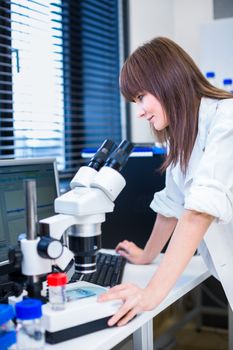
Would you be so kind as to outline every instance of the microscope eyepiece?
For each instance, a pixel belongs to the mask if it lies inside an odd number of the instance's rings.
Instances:
[[[105,164],[105,166],[107,166],[119,171],[123,168],[127,161],[131,152],[132,152],[133,148],[134,147],[132,143],[126,140],[123,140],[119,145],[110,155]]]
[[[88,165],[89,167],[93,168],[98,171],[100,170],[100,169],[104,164],[111,153],[116,148],[116,144],[112,141],[108,139],[107,138],[99,148],[95,154],[91,159]]]

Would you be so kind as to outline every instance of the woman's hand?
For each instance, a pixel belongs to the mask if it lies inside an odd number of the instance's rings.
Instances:
[[[130,262],[134,264],[145,264],[150,263],[144,256],[144,250],[140,248],[134,243],[127,240],[123,240],[125,241],[120,242],[115,249],[120,255],[124,257]]]
[[[110,289],[105,293],[100,295],[98,298],[98,302],[103,302],[112,300],[117,299],[121,299],[123,302],[123,304],[115,315],[108,321],[108,325],[112,326],[116,324],[119,326],[123,326],[133,318],[139,313],[143,311],[148,311],[153,309],[157,305],[154,303],[153,305],[153,293],[151,289],[147,287],[147,288],[143,289],[133,284],[120,284]]]

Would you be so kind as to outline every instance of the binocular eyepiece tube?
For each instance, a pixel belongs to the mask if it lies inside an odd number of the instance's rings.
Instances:
[[[129,156],[133,149],[133,144],[127,140],[123,140],[117,148],[116,144],[112,141],[108,139],[107,138],[99,148],[95,154],[91,159],[88,165],[88,166],[93,168],[98,171],[99,171],[102,166],[107,166],[113,168],[118,171],[119,171],[123,168],[127,161]]]
[[[98,250],[101,248],[101,223],[90,224],[86,223],[85,224],[75,225],[69,228],[66,233],[67,233],[69,249],[74,253],[75,265],[75,271],[84,274],[96,272],[96,258]],[[119,172],[126,163],[133,148],[133,144],[125,140],[120,143],[118,147],[110,140],[105,140],[104,142],[91,159],[88,166],[96,170],[103,181],[103,187],[105,187],[107,181],[117,185],[120,180],[121,176],[117,177],[115,171],[111,172],[107,172],[107,178],[102,178],[102,173],[98,171],[103,167],[109,167]],[[102,203],[100,201],[100,208]]]
[[[108,157],[116,147],[116,144],[112,141],[108,139],[106,139],[91,159],[88,165],[89,167],[93,168],[98,171],[99,171],[106,161]]]

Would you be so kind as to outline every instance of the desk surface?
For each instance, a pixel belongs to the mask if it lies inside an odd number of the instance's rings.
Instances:
[[[201,283],[210,276],[209,272],[200,256],[194,256],[177,283],[163,302],[153,310],[148,312],[145,312],[139,315],[127,325],[122,327],[116,327],[110,328],[93,333],[74,339],[54,345],[47,344],[45,348],[47,350],[63,350],[67,349],[72,350],[82,349],[95,350],[104,350],[111,349],[138,329],[169,306]],[[146,286],[148,282],[157,268],[162,257],[161,255],[151,265],[140,265],[126,264],[125,270],[123,278],[123,282],[132,282],[142,287]]]

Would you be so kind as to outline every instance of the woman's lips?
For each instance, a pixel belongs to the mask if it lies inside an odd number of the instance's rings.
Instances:
[[[156,116],[152,115],[151,117],[147,119],[149,122],[152,122],[154,117]]]

